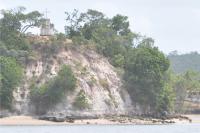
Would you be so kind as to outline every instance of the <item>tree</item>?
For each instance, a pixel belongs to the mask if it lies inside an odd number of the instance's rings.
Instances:
[[[159,103],[159,97],[162,93],[164,88],[164,84],[163,77],[164,73],[168,70],[169,66],[169,60],[165,57],[163,53],[159,51],[156,47],[150,47],[138,46],[137,48],[129,50],[126,61],[125,66],[125,74],[124,76],[125,84],[131,97],[133,101],[143,106],[144,108],[144,113],[150,111],[150,112],[157,111],[156,108]],[[150,109],[147,108],[149,107]]]
[[[1,28],[5,28],[7,30],[13,31],[17,31],[21,33],[25,33],[29,28],[33,27],[37,27],[41,25],[41,20],[42,14],[37,11],[33,11],[26,14],[22,13],[27,9],[23,7],[17,7],[19,8],[8,10],[1,10],[1,13],[3,17],[1,20]]]
[[[158,101],[158,103],[156,109],[159,113],[160,112],[161,117],[166,117],[164,116],[168,115],[166,114],[171,112],[174,111],[175,107],[176,95],[174,87],[174,83],[176,82],[176,75],[170,70],[169,70],[165,72],[163,76],[164,85],[162,91],[159,96]]]
[[[0,107],[8,109],[12,108],[11,107],[11,105],[13,97],[13,91],[20,82],[22,78],[22,69],[16,62],[16,60],[10,57],[8,57],[0,56]]]
[[[36,27],[40,26],[41,22],[41,16],[42,16],[38,11],[34,11],[26,14],[22,13],[26,10],[25,9],[24,7],[19,7],[19,8],[8,10],[1,10],[1,13],[3,17],[0,20],[0,40],[5,43],[6,47],[9,49],[14,49],[27,50],[28,48],[28,43],[24,36],[24,34],[29,28]]]
[[[44,21],[41,17],[42,17],[42,14],[37,11],[33,11],[29,13],[24,15],[23,25],[25,26],[21,27],[20,32],[22,33],[24,33],[30,28],[42,26],[40,25],[45,22]]]
[[[139,47],[149,47],[150,48],[154,46],[154,40],[152,38],[148,37],[143,37],[143,38],[138,46]]]
[[[65,12],[66,16],[67,16],[66,19],[67,25],[66,23],[65,30],[65,34],[70,38],[72,38],[74,36],[80,36],[81,34],[80,30],[82,26],[81,24],[83,23],[83,16],[77,11],[79,10],[74,9],[72,13],[69,12]]]
[[[129,28],[129,24],[128,17],[127,16],[123,16],[118,14],[119,15],[114,16],[111,21],[112,21],[112,28],[116,31],[118,35],[128,35],[131,31]]]

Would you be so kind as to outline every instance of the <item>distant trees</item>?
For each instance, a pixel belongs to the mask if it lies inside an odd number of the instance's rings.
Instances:
[[[192,52],[187,54],[178,54],[177,51],[175,51],[171,52],[168,56],[168,57],[170,60],[171,64],[171,68],[174,72],[179,74],[184,73],[188,70],[193,70],[199,72],[200,72],[200,54],[196,52]]]

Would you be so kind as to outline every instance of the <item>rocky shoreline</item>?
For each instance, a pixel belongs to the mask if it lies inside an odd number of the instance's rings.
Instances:
[[[61,122],[76,123],[76,121],[89,121],[96,120],[98,125],[98,120],[106,120],[110,122],[108,123],[115,124],[170,124],[177,123],[178,121],[182,122],[191,123],[192,121],[189,117],[178,115],[180,116],[176,115],[178,116],[174,116],[159,118],[154,118],[148,117],[136,116],[132,117],[128,116],[100,116],[102,117],[96,116],[67,116],[63,117],[47,116],[43,116],[37,117],[37,119],[42,120],[50,121],[55,122]],[[90,124],[89,122],[86,124]],[[105,124],[107,124],[106,122]]]
[[[29,116],[31,115],[26,116],[14,114],[8,114],[10,113],[4,111],[0,113],[0,125],[9,125],[13,123],[19,124],[17,123],[23,122],[20,124],[32,124],[32,120],[36,125],[45,124],[43,123],[50,124],[165,124],[184,123],[191,123],[194,121],[193,120],[198,123],[200,123],[200,115],[170,115],[163,117],[159,117],[159,118],[147,116],[123,115],[102,115],[92,114],[94,115],[88,114],[83,114],[77,115],[77,113],[73,114],[71,114],[71,113],[67,115],[62,113],[58,114],[53,114],[37,116]],[[27,122],[25,121],[28,120]]]
[[[161,124],[165,124],[184,123],[191,123],[192,121],[189,117],[183,116],[179,116],[163,119],[150,118],[138,117],[117,116],[113,116],[97,117],[92,116],[92,117],[85,116],[80,118],[80,117],[69,116],[65,117],[42,116],[38,117],[24,116],[12,116],[8,117],[5,117],[0,119],[0,125],[52,125],[50,124],[57,125],[65,125],[71,124],[69,125],[84,124],[128,124],[132,124],[134,125],[139,124],[144,125]]]

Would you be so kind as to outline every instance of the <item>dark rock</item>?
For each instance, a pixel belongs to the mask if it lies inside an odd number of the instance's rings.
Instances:
[[[65,118],[61,117],[55,117],[54,120],[54,122],[64,122],[65,120]]]
[[[55,117],[51,116],[39,116],[38,120],[39,119],[41,120],[54,121]]]
[[[75,115],[72,115],[64,117],[67,119],[79,120],[82,119],[98,119],[100,117],[96,116],[91,116],[87,115],[89,116],[85,115],[83,116],[79,115],[81,116]]]
[[[65,117],[61,117],[51,116],[40,116],[39,118],[40,120],[44,120],[56,122],[64,122],[65,121]]]
[[[75,122],[74,119],[66,119],[65,121],[70,123],[74,123]]]
[[[157,123],[157,120],[152,120],[153,123]]]
[[[4,111],[0,111],[0,118],[2,118],[10,116],[10,112],[6,110]]]

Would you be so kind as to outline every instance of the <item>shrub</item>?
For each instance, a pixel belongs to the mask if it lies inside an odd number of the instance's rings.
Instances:
[[[59,34],[56,34],[56,39],[60,41],[65,41],[66,39],[66,38],[65,34],[61,33],[57,33]]]
[[[31,100],[34,104],[36,108],[38,108],[39,109],[35,112],[39,114],[45,113],[48,109],[53,107],[56,104],[61,101],[65,94],[74,90],[76,86],[76,79],[70,67],[65,65],[60,69],[60,70],[55,78],[44,84],[39,87],[32,86],[31,91]],[[44,108],[44,110],[42,109],[40,108]]]
[[[84,91],[82,90],[81,89],[77,96],[74,103],[73,102],[74,107],[81,110],[85,109],[89,109],[90,107],[87,96],[86,95]]]
[[[42,53],[43,51],[45,58],[49,58],[50,56],[55,55],[61,50],[62,46],[61,44],[57,44],[56,42],[53,42],[49,44],[44,44],[42,48],[42,52],[41,50]]]
[[[107,80],[105,79],[100,79],[99,82],[102,87],[106,89],[109,89],[109,84]]]
[[[78,45],[84,45],[88,44],[89,41],[83,37],[81,36],[76,36],[72,38],[72,40],[73,44]]]
[[[96,80],[93,75],[89,78],[91,79],[86,83],[91,87],[93,87],[96,82]]]

